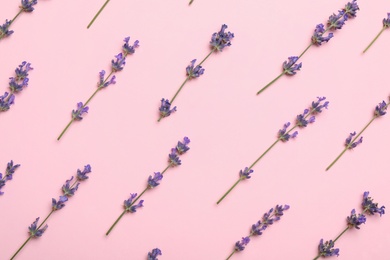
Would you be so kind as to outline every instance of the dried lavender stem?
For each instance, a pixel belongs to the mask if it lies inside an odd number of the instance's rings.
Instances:
[[[238,183],[243,179],[239,178],[241,179],[238,179],[234,185],[217,201],[217,205],[233,190],[238,184]]]
[[[23,9],[21,9],[10,22],[9,26],[10,25],[14,22],[14,21],[23,11]]]
[[[386,28],[387,27],[383,27],[379,33],[377,35],[366,48],[363,52],[363,54],[370,48],[375,41],[376,41]]]
[[[228,257],[226,260],[228,260],[233,256],[236,251],[235,249]]]
[[[258,95],[266,89],[275,82],[281,77],[285,74],[285,70],[283,70],[283,72],[273,80],[267,84],[267,85],[257,92],[257,96]]]
[[[298,57],[299,58],[301,58],[313,44],[312,42]],[[325,30],[324,34],[326,32]]]
[[[96,14],[88,25],[87,28],[88,30],[90,27],[93,23],[103,10],[110,0],[107,0],[104,4]]]

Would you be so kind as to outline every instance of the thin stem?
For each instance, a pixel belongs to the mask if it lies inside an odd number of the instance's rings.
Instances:
[[[96,90],[85,103],[83,106],[84,109],[91,100],[98,92],[100,89],[101,91],[101,87],[98,87]]]
[[[260,90],[257,92],[257,96],[258,95],[266,89],[275,82],[286,73],[285,72],[284,70],[280,75],[278,75],[275,79],[270,82]]]
[[[186,83],[190,78],[188,75],[185,80],[177,91],[173,97],[170,102],[172,104],[175,99]]]
[[[96,14],[88,25],[87,28],[88,30],[90,27],[99,15],[103,10],[110,0],[107,0],[104,4]]]
[[[321,254],[317,255],[313,260],[317,260],[320,256],[321,258]]]
[[[209,57],[217,48],[215,46],[210,52],[197,66],[201,66]]]
[[[377,35],[366,48],[367,49],[364,49],[363,53],[365,53],[372,45],[379,37],[383,32],[386,28],[387,27],[383,27],[379,33]]]
[[[350,143],[347,145],[346,146],[342,152],[336,158],[326,169],[327,172],[341,157],[350,147],[360,136],[367,128],[377,117],[378,116],[374,116],[364,128],[360,131],[356,137],[352,139]]]
[[[348,226],[333,240],[333,244],[334,243],[349,229],[349,226]]]
[[[302,57],[313,44],[312,42],[298,57],[298,59]]]
[[[162,176],[172,165],[171,163],[161,172]]]
[[[194,0],[191,0],[189,3],[190,6]]]
[[[116,225],[119,221],[124,215],[126,212],[126,210],[124,210],[121,214],[116,220],[114,223],[106,233],[106,236],[108,236],[112,230]]]
[[[73,116],[71,120],[72,121],[70,121],[61,133],[59,137],[58,136],[57,140],[60,140],[63,135],[67,130],[73,122],[74,120]]]
[[[9,26],[10,25],[14,22],[14,21],[23,11],[23,9],[20,9],[20,10],[10,22]]]
[[[231,188],[217,201],[217,205],[233,190],[238,184],[242,179],[240,177]]]
[[[226,260],[228,260],[233,256],[236,251],[235,249],[228,257]]]
[[[256,163],[262,159],[280,140],[280,138],[278,138],[263,154],[254,162],[253,162],[249,168],[249,170],[253,167],[254,167]]]

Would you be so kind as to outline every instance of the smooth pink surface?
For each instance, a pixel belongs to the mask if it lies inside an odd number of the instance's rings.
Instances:
[[[42,238],[31,240],[16,259],[146,259],[147,252],[158,246],[164,254],[158,259],[225,259],[233,250],[235,242],[248,234],[251,225],[275,204],[289,204],[291,208],[280,221],[265,231],[263,236],[254,238],[243,252],[235,254],[232,259],[313,259],[320,239],[333,239],[345,228],[347,216],[353,208],[359,209],[363,192],[369,191],[374,200],[390,209],[388,158],[390,115],[377,119],[364,133],[364,143],[354,151],[348,151],[329,172],[324,170],[342,150],[344,141],[350,132],[359,131],[370,120],[375,106],[390,95],[388,76],[390,31],[386,31],[365,55],[360,54],[381,28],[381,21],[390,10],[388,1],[359,1],[361,11],[340,30],[330,42],[318,48],[312,47],[302,59],[303,70],[293,77],[284,77],[258,97],[254,94],[281,71],[281,64],[288,56],[297,55],[308,45],[316,24],[323,22],[347,2],[334,0],[315,2],[307,0],[291,1],[207,1],[195,0],[190,8],[184,0],[147,1],[127,0],[111,1],[89,31],[85,27],[104,1],[55,1],[41,0],[33,13],[21,15],[11,28],[16,33],[0,42],[0,90],[5,91],[16,66],[25,60],[33,64],[29,87],[16,96],[16,103],[8,112],[0,114],[1,143],[0,156],[0,172],[4,172],[6,164],[11,159],[22,165],[4,188],[5,194],[0,197],[0,259],[9,259],[27,237],[28,226],[39,216],[43,218],[50,212],[51,198],[59,197],[64,181],[89,162],[93,171],[89,180],[81,184],[76,194],[62,210],[52,215],[48,222],[49,227]],[[349,230],[337,243],[341,259],[389,259],[390,231],[389,215],[370,216],[360,230]],[[238,177],[238,171],[249,165],[275,140],[277,131],[288,121],[292,121],[316,96],[326,96],[330,103],[329,109],[317,117],[316,123],[302,130],[296,140],[279,144],[256,165],[251,179],[240,184],[218,207],[215,203]],[[83,121],[74,123],[59,143],[56,138],[70,119],[70,113],[80,101],[84,101],[95,91],[99,70],[109,70],[110,60],[118,53],[126,36],[139,40],[141,47],[129,58],[123,71],[117,74],[117,84],[100,92],[90,103],[90,111]],[[171,98],[185,77],[185,68],[194,57],[200,60],[208,53],[210,37],[224,22],[235,35],[231,47],[213,55],[204,63],[205,75],[187,84],[176,100],[177,113],[157,123],[157,112],[161,97]],[[104,234],[122,211],[122,203],[131,193],[143,191],[148,176],[165,168],[169,149],[185,136],[191,139],[191,150],[182,157],[182,166],[168,171],[160,186],[144,195],[145,207],[134,214],[127,214],[107,238]],[[11,19],[18,10],[19,0],[2,0],[0,4],[0,20]]]

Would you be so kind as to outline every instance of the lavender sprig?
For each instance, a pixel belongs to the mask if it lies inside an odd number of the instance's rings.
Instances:
[[[195,67],[196,59],[193,59],[190,63],[186,68],[186,78],[177,91],[171,100],[162,98],[161,105],[159,109],[159,113],[160,117],[159,116],[158,123],[163,118],[168,117],[171,113],[176,111],[176,106],[171,110],[171,105],[176,98],[179,93],[187,82],[192,79],[200,77],[204,73],[205,69],[201,65],[209,58],[211,54],[217,51],[222,52],[223,49],[231,45],[231,41],[234,37],[234,33],[224,31],[229,27],[225,24],[223,24],[219,32],[213,33],[211,39],[210,44],[211,50],[207,56],[198,64]]]
[[[148,253],[147,260],[158,260],[157,256],[158,257],[160,255],[162,255],[162,253],[160,249],[159,248],[155,248],[150,252]]]
[[[110,0],[106,0],[106,1],[103,5],[95,15],[89,24],[88,23],[87,29],[89,29],[94,22],[106,6]]]
[[[323,239],[321,239],[318,248],[318,255],[312,260],[316,260],[321,257],[335,256],[339,256],[340,249],[334,247],[336,242],[344,233],[353,228],[360,229],[361,224],[365,224],[366,220],[366,214],[371,215],[375,215],[377,212],[381,217],[385,212],[385,206],[378,207],[378,203],[374,203],[371,197],[368,197],[369,193],[367,190],[363,195],[362,209],[363,209],[362,213],[357,214],[355,209],[352,210],[350,215],[346,217],[347,223],[347,227],[333,240],[323,242]]]
[[[231,254],[230,254],[226,260],[229,260],[236,252],[240,252],[244,250],[245,248],[249,243],[252,236],[258,236],[262,235],[265,230],[271,225],[275,222],[279,221],[282,215],[283,217],[284,213],[284,211],[289,209],[291,207],[288,205],[276,205],[276,207],[275,208],[271,208],[268,212],[264,213],[261,220],[257,221],[256,223],[252,225],[251,230],[249,236],[243,237],[241,241],[237,241],[235,245],[235,247]]]
[[[351,150],[363,142],[363,137],[360,137],[361,135],[375,119],[382,116],[386,114],[387,107],[389,106],[390,102],[390,96],[389,98],[389,104],[384,101],[383,101],[376,106],[372,119],[368,122],[364,128],[356,135],[356,132],[350,133],[349,137],[346,139],[345,143],[345,147],[344,149],[336,158],[326,169],[327,172],[341,157],[347,150]]]
[[[78,169],[77,172],[76,177],[74,181],[70,186],[70,182],[75,178],[72,176],[69,181],[68,179],[62,187],[63,195],[60,196],[58,201],[52,197],[51,211],[41,223],[38,227],[39,217],[33,222],[29,228],[29,236],[26,241],[22,244],[16,252],[11,258],[11,260],[15,258],[17,255],[32,238],[36,238],[41,237],[48,227],[47,223],[44,227],[42,227],[53,213],[65,207],[67,201],[69,197],[73,196],[75,191],[77,190],[79,185],[81,181],[88,179],[87,174],[91,172],[91,167],[89,164],[84,167],[83,171]]]
[[[258,157],[249,167],[245,167],[244,171],[240,170],[239,174],[239,178],[233,185],[217,202],[218,205],[242,180],[251,178],[250,174],[253,172],[252,168],[272,149],[275,145],[281,141],[286,142],[297,137],[299,131],[293,131],[297,128],[302,128],[307,127],[307,125],[315,122],[315,116],[323,111],[324,108],[327,109],[329,104],[325,97],[317,97],[318,101],[313,101],[311,105],[308,109],[304,109],[304,113],[297,115],[295,123],[292,127],[290,122],[285,123],[282,129],[278,130],[278,137],[275,142]]]
[[[1,189],[5,186],[6,182],[13,179],[13,175],[17,168],[20,167],[20,164],[16,164],[16,165],[13,164],[13,160],[11,160],[11,161],[7,163],[6,171],[5,172],[4,177],[1,172],[0,174],[0,195],[2,195],[5,193],[1,191]]]
[[[130,198],[124,201],[124,210],[112,225],[106,233],[106,236],[108,236],[116,225],[127,212],[132,213],[136,212],[138,208],[143,207],[144,200],[140,200],[139,204],[135,204],[142,196],[147,190],[150,190],[158,186],[163,178],[164,173],[170,168],[181,165],[181,161],[179,155],[186,153],[189,149],[188,144],[190,143],[190,139],[185,136],[183,142],[179,141],[175,148],[171,148],[171,152],[168,156],[168,166],[161,172],[154,172],[154,176],[149,176],[146,187],[140,194],[134,193],[130,194]]]
[[[382,22],[383,26],[379,33],[377,35],[364,50],[363,53],[364,54],[373,44],[379,37],[383,32],[385,29],[390,28],[390,13],[387,13],[387,18],[384,18]]]
[[[81,121],[83,118],[83,114],[88,113],[89,108],[87,105],[98,92],[103,89],[111,85],[116,84],[116,76],[112,74],[122,70],[126,63],[126,59],[127,55],[135,53],[135,48],[139,47],[139,42],[140,41],[136,40],[133,45],[129,45],[130,36],[124,39],[125,44],[122,47],[122,52],[115,56],[116,60],[111,60],[111,72],[105,77],[106,72],[103,69],[99,74],[99,80],[96,91],[93,93],[85,103],[79,102],[77,104],[77,109],[72,111],[71,115],[72,117],[70,121],[56,140],[60,140],[63,135],[74,121]]]
[[[282,71],[278,76],[257,92],[257,96],[274,83],[280,78],[284,75],[292,76],[296,74],[296,72],[300,70],[302,66],[302,63],[297,63],[298,61],[313,45],[320,46],[324,43],[329,41],[334,35],[331,32],[327,34],[328,31],[333,31],[339,29],[341,29],[345,22],[350,18],[356,17],[356,13],[359,8],[357,4],[356,0],[352,0],[352,2],[348,2],[343,9],[338,11],[338,14],[332,14],[329,18],[326,24],[326,29],[323,23],[317,25],[311,38],[311,42],[304,50],[299,56],[293,56],[288,58],[288,61],[283,62]]]
[[[0,112],[4,112],[9,110],[10,108],[14,103],[15,98],[15,94],[20,92],[25,88],[28,86],[29,79],[28,76],[29,71],[33,70],[30,63],[23,61],[15,70],[15,76],[9,78],[9,84],[10,92],[5,92],[3,96],[0,96]]]
[[[20,10],[19,11],[15,16],[14,18],[10,20],[6,19],[5,23],[2,25],[0,25],[0,40],[7,37],[11,35],[15,31],[9,30],[9,29],[12,24],[16,19],[22,12],[31,12],[35,9],[34,8],[33,6],[37,4],[37,0],[21,0],[21,6],[19,6]]]

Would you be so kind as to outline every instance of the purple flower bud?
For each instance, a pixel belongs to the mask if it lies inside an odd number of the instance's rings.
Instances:
[[[319,255],[322,256],[339,256],[339,250],[338,248],[334,248],[334,242],[331,240],[324,243],[322,238],[318,247]]]
[[[354,208],[351,212],[351,215],[347,217],[347,221],[348,225],[350,228],[355,227],[356,229],[360,229],[360,227],[358,227],[362,224],[365,224],[366,220],[366,218],[364,214],[362,214],[356,215],[356,212]]]
[[[144,200],[140,200],[137,205],[135,205],[131,206],[129,210],[128,211],[132,213],[134,213],[138,210],[136,209],[143,207],[143,204]]]
[[[172,113],[176,111],[176,106],[171,109],[171,104],[168,99],[164,99],[164,97],[161,101],[161,105],[159,109],[161,118],[162,117],[167,117]]]
[[[116,60],[117,61],[112,60],[112,71],[115,72],[123,70],[125,64],[126,64],[125,60],[125,56],[121,53],[119,53],[119,54],[115,56]]]
[[[30,63],[28,63],[25,61],[23,61],[21,65],[17,66],[19,67],[15,69],[16,77],[16,81],[23,80],[28,77],[29,74],[27,73],[32,70],[33,70]]]
[[[63,192],[65,196],[73,196],[74,194],[77,190],[80,183],[77,183],[76,186],[72,187],[74,185],[70,186],[71,182],[72,181],[74,177],[72,175],[71,179],[67,180],[66,181],[64,185],[62,187]]]
[[[7,92],[5,92],[3,96],[0,96],[0,111],[5,111],[9,110],[11,105],[15,103],[14,102],[15,97],[12,93],[9,98],[9,93]]]
[[[322,104],[320,103],[326,99],[326,97],[317,97],[318,99],[318,101],[314,102],[313,100],[312,105],[313,106],[311,106],[314,111],[312,112],[315,113],[321,113],[323,108],[328,109],[328,106],[329,102],[327,101]]]
[[[253,170],[248,168],[249,167],[245,167],[244,171],[242,170],[241,169],[239,173],[240,179],[249,179],[251,178],[250,174],[254,172]]]
[[[23,88],[28,86],[28,83],[29,79],[27,78],[23,79],[23,81],[19,84],[14,77],[10,77],[9,80],[10,78],[9,86],[12,92],[19,92],[23,90]]]
[[[0,25],[0,41],[3,37],[4,38],[9,36],[15,31],[9,30],[8,29],[11,24],[11,21],[6,20],[4,24],[2,25]]]
[[[186,67],[186,72],[189,79],[195,78],[198,77],[204,73],[205,69],[201,68],[203,67],[198,65],[194,67],[196,60],[197,59],[195,59],[191,61],[189,66]]]
[[[156,258],[160,255],[162,255],[162,253],[160,249],[158,248],[153,249],[150,253],[149,251],[147,260],[158,260],[158,258]]]
[[[254,235],[262,235],[262,232],[267,228],[263,226],[262,225],[262,224],[260,220],[258,222],[252,225],[251,230],[251,234]]]
[[[383,27],[388,28],[390,27],[390,13],[387,13],[387,18],[384,18],[383,21]],[[0,30],[0,40],[1,38],[1,28]]]
[[[283,211],[287,210],[291,207],[288,205],[276,205],[275,207],[274,214],[275,218],[273,219],[276,221],[280,220],[280,217],[284,215]]]
[[[230,46],[231,45],[231,41],[234,37],[234,33],[228,32],[226,34],[225,30],[229,27],[225,24],[223,24],[220,31],[212,34],[211,42],[210,43],[212,47],[218,49],[216,50],[222,51],[226,46]]]
[[[85,175],[91,172],[91,166],[88,164],[85,166],[84,167],[83,171],[82,171],[78,169],[77,170],[77,176],[76,174],[77,180],[81,181],[85,180],[89,178],[89,176]]]
[[[163,175],[159,172],[154,172],[154,177],[150,176],[149,175],[148,182],[148,186],[149,188],[153,188],[159,185],[160,184],[159,182],[163,179]]]
[[[347,16],[343,14],[345,13],[343,11],[339,11],[339,14],[332,14],[329,18],[327,24],[329,30],[332,30],[341,29],[347,19]]]
[[[351,1],[353,2],[349,2],[344,6],[346,7],[342,10],[348,18],[355,17],[356,17],[356,13],[359,9],[360,11],[358,4],[357,5],[356,0]]]
[[[20,167],[20,164],[16,164],[16,165],[13,164],[13,160],[11,160],[11,161],[7,163],[7,166],[5,176],[6,180],[12,180],[12,176],[17,168]]]
[[[72,110],[72,117],[73,119],[78,121],[83,119],[82,115],[85,113],[88,113],[89,108],[88,106],[84,107],[82,102],[78,102],[80,103],[77,103],[77,110]]]
[[[183,143],[179,141],[178,142],[178,143],[175,149],[176,149],[176,152],[180,155],[184,154],[186,152],[190,149],[188,146],[189,142],[190,144],[190,139],[188,137],[184,137]]]
[[[127,211],[129,211],[132,204],[133,198],[134,200],[137,196],[137,193],[131,193],[129,199],[125,200],[124,202],[124,206]]]
[[[235,250],[238,251],[242,251],[244,250],[246,245],[250,242],[250,238],[248,236],[246,237],[242,237],[242,240],[241,241],[237,241],[235,245]]]
[[[387,106],[386,102],[384,101],[383,101],[377,106],[376,106],[374,114],[377,117],[382,116],[386,114]]]
[[[53,197],[52,200],[52,208],[55,212],[55,210],[59,210],[63,208],[65,206],[65,202],[69,201],[68,200],[67,196],[60,196],[58,201],[56,201]]]
[[[40,218],[39,217],[29,226],[28,230],[29,228],[30,237],[41,237],[45,231],[48,227],[48,225],[46,225],[42,228],[37,230],[37,224]]]
[[[36,5],[37,4],[37,0],[21,0],[21,4],[22,4],[20,7],[23,11],[28,12],[32,12],[34,9],[33,5]]]
[[[130,37],[126,37],[124,40],[125,43],[122,48],[124,55],[125,56],[129,55],[127,54],[131,54],[135,53],[135,48],[139,47],[139,42],[137,39],[134,43],[133,46],[129,45],[129,43]]]
[[[356,132],[352,132],[354,133],[350,133],[349,137],[346,139],[345,144],[348,148],[348,149],[352,149],[354,148],[363,142],[363,137],[360,137],[358,141],[351,143],[353,138],[356,134]]]
[[[313,44],[318,46],[322,45],[323,42],[327,42],[333,37],[333,33],[328,33],[328,35],[324,37],[325,29],[323,24],[319,24],[317,25],[311,40]]]
[[[372,198],[368,196],[369,194],[369,192],[364,192],[363,197],[362,208],[363,206],[364,211],[371,215],[373,215],[376,213],[378,213],[381,217],[383,213],[384,215],[385,213],[385,206],[378,207],[378,203],[374,203]]]
[[[302,65],[302,63],[296,64],[299,58],[298,56],[290,56],[292,57],[288,57],[288,61],[284,61],[283,66],[284,73],[285,73],[288,75],[294,75],[298,72],[295,71],[299,71],[301,69]]]
[[[116,80],[116,76],[115,75],[111,77],[111,78],[108,82],[107,80],[106,82],[104,77],[106,72],[103,69],[100,73],[99,71],[99,79],[98,88],[103,88],[116,83],[115,78]]]
[[[296,131],[292,134],[291,135],[287,133],[287,129],[290,125],[290,122],[288,122],[284,124],[283,129],[280,129],[278,133],[278,138],[282,141],[284,142],[289,141],[290,138],[295,138],[298,134],[298,132]]]
[[[169,157],[168,161],[171,166],[172,167],[181,165],[181,161],[179,157],[176,153],[176,150],[174,149],[173,148],[170,154],[169,153]]]

